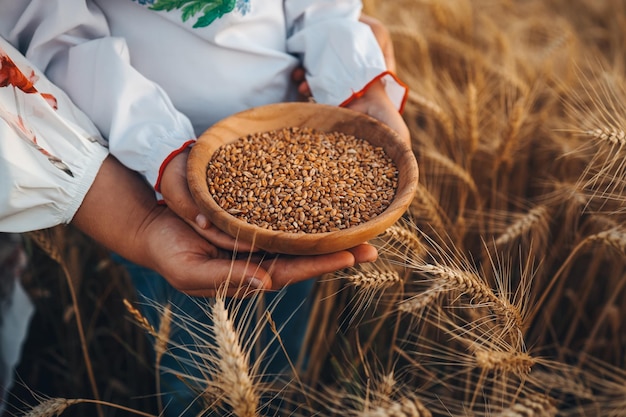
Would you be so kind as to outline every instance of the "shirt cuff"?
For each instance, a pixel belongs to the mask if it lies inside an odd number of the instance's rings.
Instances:
[[[154,189],[157,195],[157,200],[159,200],[159,203],[163,203],[162,196],[160,193],[160,188],[163,174],[168,164],[178,155],[183,152],[189,147],[193,145],[196,141],[195,138],[187,141],[180,147],[171,152],[163,161],[159,168],[157,177],[154,185]]]
[[[386,93],[396,108],[401,113],[404,111],[404,107],[408,96],[408,86],[401,81],[396,75],[389,71],[384,71],[369,82],[359,91],[353,91],[351,96],[340,104],[340,108],[346,106],[355,99],[362,97],[369,88],[375,83],[379,81],[383,83]]]

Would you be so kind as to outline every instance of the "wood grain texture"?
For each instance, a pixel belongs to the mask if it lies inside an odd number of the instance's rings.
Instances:
[[[269,252],[296,255],[308,255],[330,253],[350,248],[377,236],[397,221],[407,209],[416,192],[419,177],[417,161],[411,149],[401,141],[395,132],[375,119],[349,109],[313,103],[280,103],[258,107],[235,114],[215,124],[200,136],[190,152],[188,163],[188,180],[191,193],[198,206],[218,228],[242,241],[251,242],[258,248]],[[215,202],[208,191],[207,178],[207,167],[214,152],[221,146],[253,133],[270,131],[287,127],[308,127],[325,132],[343,132],[366,140],[376,146],[381,146],[397,166],[399,173],[396,195],[388,208],[382,213],[368,222],[342,230],[322,233],[297,233],[268,230],[245,222],[229,214]]]

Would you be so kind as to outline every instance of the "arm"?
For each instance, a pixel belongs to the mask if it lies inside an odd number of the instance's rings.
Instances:
[[[410,133],[406,124],[384,90],[379,82],[367,88],[365,92],[360,98],[354,99],[345,104],[348,108],[368,114],[382,121],[398,132],[401,137],[410,144]],[[388,30],[379,20],[367,15],[361,14],[359,21],[368,25],[371,29],[376,39],[383,54],[386,66],[390,72],[395,72],[396,66],[393,44]],[[293,74],[293,79],[298,85],[298,92],[307,98],[313,96],[308,83],[305,79],[305,73],[304,69],[300,67],[295,70]]]
[[[386,65],[385,58],[370,26],[359,20],[362,2],[353,0],[287,0],[285,5],[287,22],[290,34],[287,45],[289,51],[301,57],[310,89],[318,102],[340,105],[349,101],[357,96],[375,80],[379,80],[384,84],[386,92],[396,108],[401,111],[406,94],[406,86],[399,81]]]
[[[195,138],[195,133],[187,117],[175,109],[171,101],[163,89],[140,73],[131,64],[126,40],[111,35],[106,18],[92,0],[32,0],[14,19],[14,23],[3,21],[14,41],[22,47],[27,58],[69,95],[79,108],[85,112],[108,141],[110,151],[120,162],[144,176],[151,185],[157,188],[161,168],[160,164]],[[15,0],[0,0],[0,7],[10,7]],[[25,0],[16,0],[23,5]]]
[[[213,228],[205,217],[201,216],[188,191],[185,178],[177,174],[184,169],[187,144],[196,137],[188,119],[174,108],[168,97],[161,88],[144,77],[131,66],[125,40],[111,36],[106,20],[96,5],[88,0],[34,0],[29,3],[21,0],[0,0],[0,8],[6,9],[13,8],[12,13],[0,16],[1,31],[12,36],[11,40],[24,46],[27,56],[69,94],[77,105],[84,110],[108,140],[110,151],[120,162],[143,175],[158,191],[165,189],[163,197],[166,203],[206,238],[228,248],[235,247],[234,240]],[[173,166],[169,171],[170,180],[159,186],[167,165]]]
[[[121,165],[115,158],[108,156],[105,148],[94,139],[95,129],[78,109],[8,44],[0,38],[0,118],[0,223],[0,231],[24,232],[70,222],[100,243],[136,263],[158,271],[175,287],[192,295],[214,295],[217,288],[225,282],[230,282],[232,295],[241,284],[266,289],[277,289],[291,282],[302,280],[376,258],[376,250],[368,245],[328,255],[305,257],[283,257],[261,260],[231,260],[231,254],[212,245],[164,206],[158,205],[151,189],[140,176]],[[37,133],[37,143],[30,142],[30,133]],[[37,148],[34,144],[46,145],[47,149]],[[53,151],[57,160],[49,161]],[[28,108],[28,118],[26,113],[19,113]]]

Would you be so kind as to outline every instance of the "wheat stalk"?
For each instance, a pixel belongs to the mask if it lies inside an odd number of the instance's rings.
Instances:
[[[425,291],[398,302],[398,310],[407,313],[418,315],[427,307],[435,302],[441,294],[450,290],[450,288],[444,284],[442,285],[434,285]]]
[[[52,233],[52,229],[45,229],[34,231],[28,234],[46,254],[59,264],[64,274],[70,293],[73,308],[75,313],[77,329],[79,336],[82,352],[93,395],[96,401],[100,401],[99,393],[93,368],[88,349],[81,313],[79,307],[78,298],[71,275],[60,251],[55,243]],[[100,404],[97,404],[97,412],[99,417],[104,417],[104,413]]]
[[[28,411],[28,412],[22,415],[25,417],[55,417],[60,415],[70,406],[81,402],[81,400],[74,399],[56,398],[51,398],[47,400],[42,402]]]
[[[598,242],[603,244],[616,250],[621,256],[626,257],[626,231],[620,226],[604,231],[588,236],[586,239],[587,242]]]
[[[438,104],[411,90],[408,94],[408,101],[416,106],[426,114],[432,116],[439,124],[448,138],[453,138],[454,132],[454,126],[450,118]]]
[[[475,153],[478,148],[479,140],[480,139],[478,125],[477,91],[476,87],[474,83],[469,83],[467,90],[467,115],[466,117],[468,129],[468,137],[467,156],[468,160],[472,158],[470,157]]]
[[[381,235],[382,238],[388,238],[397,242],[411,251],[414,257],[426,253],[425,247],[420,240],[416,233],[400,225],[393,225],[386,229]]]

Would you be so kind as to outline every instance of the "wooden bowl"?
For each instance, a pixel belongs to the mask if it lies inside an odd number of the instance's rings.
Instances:
[[[192,148],[188,160],[188,180],[191,194],[203,213],[221,230],[242,241],[253,243],[255,247],[273,253],[308,255],[330,253],[350,248],[374,238],[396,222],[405,212],[414,196],[418,183],[418,166],[412,151],[393,130],[369,116],[344,108],[313,103],[281,103],[257,107],[233,115],[215,124],[202,134]],[[234,141],[249,134],[281,129],[288,127],[307,127],[324,132],[343,132],[366,140],[375,146],[381,146],[398,167],[398,187],[394,198],[385,211],[368,221],[355,226],[335,231],[319,233],[295,233],[265,229],[238,219],[221,208],[209,193],[207,182],[207,168],[213,154],[220,146]]]

